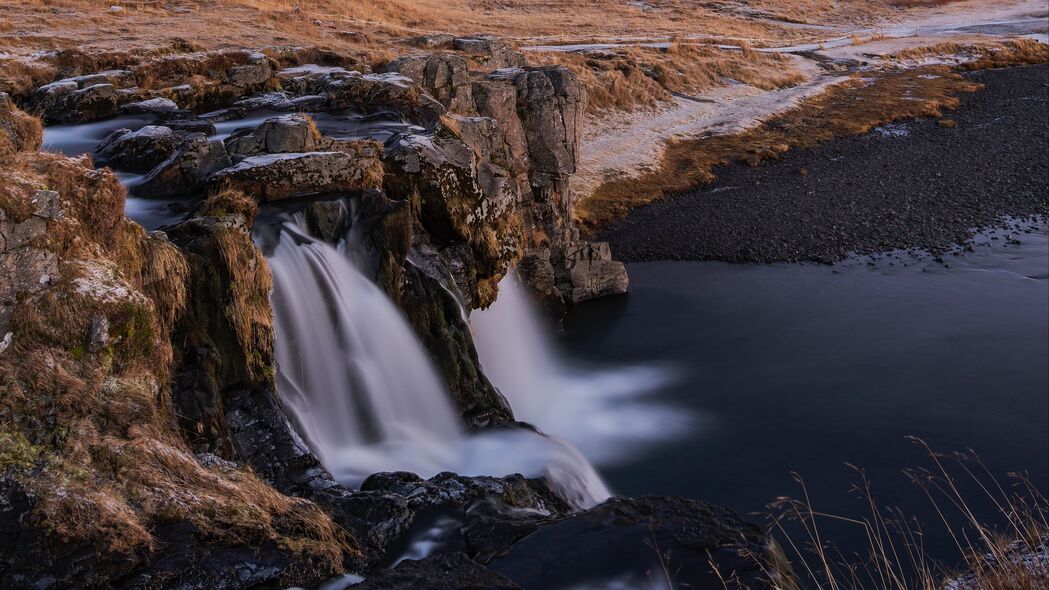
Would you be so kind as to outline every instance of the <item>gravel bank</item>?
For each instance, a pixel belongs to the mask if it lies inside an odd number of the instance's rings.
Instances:
[[[717,182],[638,209],[601,232],[618,259],[626,261],[687,260],[721,260],[733,262],[836,261],[854,253],[874,253],[913,247],[942,252],[971,238],[973,229],[993,225],[1005,216],[1019,217],[1049,212],[1049,65],[976,72],[968,76],[987,85],[984,91],[962,97],[962,107],[947,116],[957,124],[950,128],[931,118],[887,125],[868,135],[836,140],[812,150],[801,150],[754,168],[742,164],[720,168]]]

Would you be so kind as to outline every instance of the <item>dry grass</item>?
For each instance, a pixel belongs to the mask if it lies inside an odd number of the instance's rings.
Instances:
[[[959,104],[957,94],[974,91],[981,88],[942,66],[911,70],[883,72],[870,79],[856,78],[833,87],[820,95],[803,101],[797,108],[741,133],[674,142],[670,144],[659,168],[638,177],[613,180],[602,185],[588,198],[576,204],[575,217],[583,231],[592,231],[627,214],[632,209],[686,189],[714,181],[716,167],[740,161],[755,165],[768,158],[775,158],[792,149],[810,148],[833,138],[869,132],[875,126],[897,120],[918,117],[941,117],[945,109],[953,109]]]
[[[224,312],[234,331],[245,357],[247,376],[251,384],[273,384],[273,368],[274,327],[269,298],[272,282],[269,267],[261,253],[246,233],[235,229],[222,229],[213,234],[225,269],[229,275]]]
[[[16,152],[34,152],[40,149],[43,135],[43,129],[40,121],[16,108],[7,94],[0,92],[0,159],[12,158]]]
[[[36,190],[46,188],[58,191],[63,217],[48,222],[47,240],[30,245],[32,250],[56,257],[58,275],[16,298],[10,318],[11,345],[0,357],[0,470],[17,478],[39,501],[27,524],[42,531],[50,542],[88,543],[95,548],[100,570],[119,573],[149,558],[159,547],[155,535],[170,523],[192,523],[201,539],[217,543],[276,544],[301,561],[298,566],[319,580],[342,570],[344,555],[359,556],[359,547],[317,505],[279,493],[248,470],[220,460],[202,465],[187,446],[177,428],[168,392],[172,362],[171,331],[187,303],[188,264],[180,251],[162,238],[150,236],[123,216],[124,194],[110,172],[94,170],[88,158],[66,158],[52,154],[20,152],[0,165],[0,203],[26,204]],[[239,337],[273,345],[268,309],[268,269],[246,235],[229,230],[237,235],[217,237],[225,263],[234,268],[229,287]]]
[[[667,49],[632,47],[590,54],[570,53],[545,53],[529,54],[529,58],[537,63],[562,65],[576,73],[587,89],[589,98],[588,109],[591,115],[617,111],[631,111],[640,108],[655,108],[670,102],[675,94],[695,94],[735,81],[768,90],[792,86],[805,81],[805,76],[790,67],[791,59],[782,55],[757,52],[746,47],[740,52],[724,51],[711,46],[691,44],[673,44]]]
[[[817,18],[825,24],[867,24],[900,11],[890,0],[851,0],[829,4],[820,0],[762,0],[699,2],[688,0],[649,0],[647,10],[621,0],[591,0],[582,3],[565,0],[226,0],[222,1],[182,0],[176,6],[189,11],[183,14],[164,9],[165,3],[122,0],[11,0],[0,7],[0,47],[24,53],[36,50],[78,47],[118,49],[162,47],[191,33],[194,43],[204,49],[235,46],[256,47],[278,44],[323,45],[342,50],[354,49],[377,50],[391,40],[440,31],[463,35],[494,34],[516,39],[540,39],[557,42],[583,38],[604,39],[642,35],[665,39],[675,35],[743,39],[766,44],[811,40],[811,32],[783,25]],[[115,3],[127,8],[123,13],[111,13],[108,8]]]
[[[913,61],[931,57],[945,57],[958,56],[970,59],[959,67],[966,70],[976,70],[1034,64],[1049,63],[1049,46],[1031,39],[1020,38],[998,43],[968,44],[948,42],[902,50],[885,57],[892,61]]]
[[[255,200],[236,189],[225,188],[211,195],[198,207],[196,215],[203,216],[221,218],[232,215],[242,217],[244,226],[250,227],[258,211],[258,206]],[[311,118],[311,130],[316,130]]]
[[[851,590],[943,590],[946,580],[960,580],[964,589],[997,590],[1037,590],[1049,587],[1049,566],[1043,561],[1023,561],[1022,554],[1049,551],[1049,501],[1023,474],[1009,474],[1014,485],[1008,487],[995,477],[973,453],[944,455],[934,452],[924,441],[914,439],[928,454],[930,466],[905,471],[911,480],[932,505],[941,520],[933,525],[942,527],[965,560],[965,572],[958,573],[928,558],[924,549],[921,525],[898,510],[880,508],[864,473],[857,468],[861,483],[854,487],[869,511],[866,517],[849,518],[822,513],[812,504],[803,480],[796,476],[803,493],[801,499],[783,498],[773,505],[772,530],[783,539],[783,545],[794,559],[801,588]],[[820,530],[820,523],[830,521],[854,525],[866,532],[869,552],[865,563],[855,563],[843,556]],[[995,514],[978,514],[977,503],[993,507]],[[790,533],[784,522],[798,522],[800,533]],[[995,528],[986,523],[993,519],[1004,523],[1004,528]]]

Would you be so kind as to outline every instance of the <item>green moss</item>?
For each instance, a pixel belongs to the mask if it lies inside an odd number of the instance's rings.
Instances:
[[[43,449],[27,440],[22,433],[11,428],[6,427],[0,430],[0,471],[19,470],[29,470],[33,468],[40,457]]]

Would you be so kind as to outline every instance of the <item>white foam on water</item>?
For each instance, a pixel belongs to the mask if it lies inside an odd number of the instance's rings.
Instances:
[[[482,367],[489,378],[508,400],[518,419],[531,423],[546,433],[559,437],[580,450],[587,459],[599,464],[614,463],[642,450],[646,443],[665,440],[684,432],[692,421],[683,411],[650,402],[645,397],[675,380],[675,370],[665,366],[633,366],[597,369],[581,368],[563,360],[544,328],[544,324],[518,280],[511,274],[501,282],[497,300],[489,309],[472,313],[471,324]]]
[[[278,389],[283,402],[296,421],[300,434],[333,476],[343,484],[356,487],[371,473],[386,471],[411,471],[426,479],[446,470],[469,476],[522,474],[528,477],[546,476],[564,499],[578,509],[596,505],[611,495],[595,471],[577,450],[557,439],[519,428],[468,435],[435,368],[401,312],[378,287],[360,272],[345,242],[338,248],[311,237],[294,218],[283,225],[281,238],[269,260],[273,277],[273,302],[277,337]]]

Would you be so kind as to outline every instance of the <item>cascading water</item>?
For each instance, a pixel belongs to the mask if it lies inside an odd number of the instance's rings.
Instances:
[[[680,411],[644,402],[639,398],[669,383],[675,375],[668,367],[648,366],[596,369],[575,367],[558,357],[554,346],[543,329],[543,322],[516,277],[511,273],[500,283],[498,299],[489,309],[474,312],[471,317],[471,327],[481,363],[486,375],[507,399],[519,419],[536,425],[546,433],[560,437],[580,450],[587,459],[599,463],[612,463],[640,450],[645,442],[665,439],[685,431],[691,419]]]
[[[270,260],[274,284],[273,298],[277,335],[278,388],[283,399],[298,419],[301,433],[325,464],[349,467],[354,470],[375,471],[386,446],[411,445],[421,461],[431,460],[430,451],[441,453],[442,442],[460,435],[457,420],[437,375],[404,319],[383,292],[359,272],[344,251],[305,235],[297,223],[285,223],[281,239]],[[339,478],[352,477],[352,473],[332,472]]]
[[[273,278],[273,302],[277,334],[278,390],[305,440],[335,478],[347,485],[357,485],[372,472],[405,470],[427,478],[445,470],[470,476],[521,473],[530,477],[546,476],[566,501],[579,508],[595,505],[610,495],[592,467],[574,448],[557,440],[521,428],[466,435],[444,386],[406,320],[387,296],[358,269],[353,251],[344,241],[336,247],[310,236],[299,219],[286,216],[280,229],[279,241],[269,257]]]

